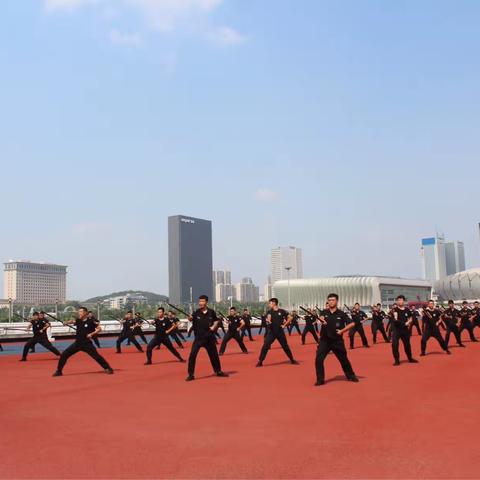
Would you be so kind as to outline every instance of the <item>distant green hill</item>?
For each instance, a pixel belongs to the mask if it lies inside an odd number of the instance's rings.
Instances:
[[[125,291],[115,292],[107,295],[90,298],[84,301],[86,303],[96,303],[101,302],[106,299],[111,297],[122,296],[129,294],[135,294],[142,295],[146,297],[149,305],[155,305],[164,302],[168,300],[167,296],[145,291],[137,290],[129,290]]]

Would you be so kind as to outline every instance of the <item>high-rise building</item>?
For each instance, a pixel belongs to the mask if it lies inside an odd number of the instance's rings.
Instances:
[[[271,250],[271,275],[273,284],[277,281],[287,279],[299,279],[303,278],[303,273],[302,250],[293,246],[286,247],[279,247]]]
[[[465,270],[465,258],[463,242],[446,242],[443,235],[437,234],[436,236],[422,239],[422,244],[421,251],[423,271],[423,277],[429,281],[434,282],[442,279],[449,275]]]
[[[466,270],[465,257],[464,246],[463,242],[457,241],[445,243],[446,267],[446,271],[447,275],[452,275],[459,272]]]
[[[269,299],[273,297],[273,293],[271,276],[268,276],[267,282],[264,286],[264,288],[263,297],[264,301],[268,301]]]
[[[199,295],[205,294],[213,300],[212,271],[212,221],[179,215],[168,217],[169,275],[169,297],[171,303],[188,303],[197,299]]]
[[[241,282],[236,285],[236,298],[238,302],[245,303],[255,303],[259,302],[259,287],[254,285],[251,278],[247,277],[242,279]]]
[[[67,266],[43,263],[36,263],[28,261],[9,261],[4,264],[4,294],[6,299],[11,299],[16,302],[23,304],[38,305],[44,305],[58,303],[65,303],[66,299],[66,280]]]
[[[220,302],[227,301],[231,297],[235,298],[235,289],[231,282],[231,271],[215,270],[213,272],[213,289],[215,296],[215,301]]]

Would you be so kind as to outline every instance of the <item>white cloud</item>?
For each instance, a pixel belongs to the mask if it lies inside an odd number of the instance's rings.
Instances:
[[[278,199],[279,195],[278,193],[272,190],[264,188],[260,189],[258,189],[255,194],[256,199],[260,201],[267,202],[272,202]]]
[[[246,37],[241,34],[231,27],[224,26],[213,29],[208,33],[208,37],[213,41],[218,44],[224,46],[233,46],[242,44],[246,41]]]
[[[219,6],[223,0],[124,0],[125,4],[135,9],[144,16],[147,22],[155,29],[162,32],[172,31],[180,22],[189,20],[198,16],[207,14]]]
[[[123,33],[115,29],[112,29],[109,34],[109,38],[112,43],[117,45],[137,47],[137,46],[141,45],[142,41],[142,37],[137,33],[133,34]]]
[[[61,10],[72,10],[84,6],[99,3],[99,0],[45,0],[44,4],[46,9],[50,11]]]
[[[132,12],[138,14],[149,28],[161,33],[171,32],[182,28],[198,34],[221,46],[233,46],[245,43],[246,37],[233,28],[228,26],[215,27],[209,25],[208,16],[222,4],[225,0],[44,0],[45,9],[50,12],[61,11],[72,11],[81,7],[94,7],[105,20],[114,23],[118,17],[131,18]],[[138,34],[130,35],[122,34],[114,27],[110,33],[110,39],[114,44],[137,45],[141,42],[141,38]]]

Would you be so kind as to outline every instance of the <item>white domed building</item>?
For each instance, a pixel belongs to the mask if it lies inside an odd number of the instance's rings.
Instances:
[[[447,300],[451,299],[455,301],[467,300],[470,301],[480,300],[480,268],[473,268],[446,277],[434,283],[434,287],[435,293],[440,296],[443,300]]]

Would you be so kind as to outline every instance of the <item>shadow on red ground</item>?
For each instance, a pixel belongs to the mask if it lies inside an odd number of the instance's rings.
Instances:
[[[32,355],[27,363],[19,363],[16,356],[0,357],[1,389],[0,478],[374,478],[480,478],[480,460],[478,438],[480,427],[480,344],[466,343],[467,349],[452,348],[453,354],[448,356],[440,352],[437,344],[429,344],[430,355],[420,358],[420,364],[403,363],[400,367],[393,368],[390,345],[379,344],[369,349],[357,348],[348,354],[361,381],[358,385],[346,382],[335,358],[331,354],[326,362],[328,384],[314,388],[314,343],[301,346],[299,336],[291,336],[290,343],[301,366],[285,364],[283,351],[277,347],[271,350],[263,368],[254,368],[262,339],[247,343],[251,355],[241,355],[236,344],[230,344],[221,362],[224,370],[233,374],[228,378],[212,378],[206,351],[199,354],[196,382],[185,383],[186,365],[175,362],[167,350],[154,351],[154,366],[143,366],[144,356],[128,346],[120,356],[109,349],[100,350],[117,371],[113,376],[104,375],[89,357],[81,352],[70,360],[62,378],[51,378],[57,360],[48,353]],[[412,338],[415,354],[419,354],[419,336]],[[187,357],[190,347],[188,343],[182,354]]]

